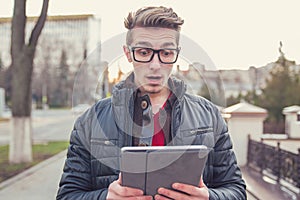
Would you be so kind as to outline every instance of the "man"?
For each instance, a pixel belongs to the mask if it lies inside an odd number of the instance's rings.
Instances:
[[[210,102],[198,96],[187,94],[185,83],[170,76],[173,65],[176,61],[180,52],[179,41],[179,32],[183,21],[171,8],[159,7],[147,7],[139,9],[136,13],[130,13],[125,21],[125,26],[128,30],[126,41],[127,45],[123,47],[127,60],[133,64],[134,70],[130,76],[115,86],[111,98],[101,100],[79,118],[76,122],[71,137],[67,156],[58,194],[56,199],[191,199],[246,199],[245,185],[238,167],[226,125],[217,108]],[[122,180],[119,167],[120,148],[124,146],[153,145],[190,145],[193,144],[202,144],[212,148],[202,177],[198,187],[175,182],[172,186],[174,190],[159,188],[155,197],[145,195],[138,189],[122,186]],[[147,129],[153,121],[153,126],[151,135]]]

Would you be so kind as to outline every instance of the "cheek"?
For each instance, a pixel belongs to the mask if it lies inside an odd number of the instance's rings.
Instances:
[[[146,69],[142,67],[144,66],[136,65],[135,65],[133,69],[134,69],[135,72],[139,74],[144,72],[145,70]]]
[[[163,69],[163,70],[165,73],[166,74],[171,74],[173,67],[171,66],[165,66]]]
[[[144,74],[146,73],[145,69],[144,69],[140,66],[134,68],[135,79],[137,79],[141,80]]]

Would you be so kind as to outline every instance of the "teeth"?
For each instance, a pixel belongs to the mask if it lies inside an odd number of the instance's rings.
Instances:
[[[160,79],[160,77],[148,77],[151,79]]]

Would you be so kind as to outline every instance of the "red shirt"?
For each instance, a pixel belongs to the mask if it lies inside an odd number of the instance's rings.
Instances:
[[[152,140],[152,146],[163,146],[165,145],[165,141],[164,132],[161,126],[160,127],[159,118],[159,113],[161,112],[157,112],[153,117],[154,127],[154,132]],[[165,103],[163,104],[162,108],[163,110],[166,105],[168,98]],[[169,98],[170,97],[172,93],[169,93],[171,94],[167,97]]]
[[[152,140],[152,146],[163,146],[165,145],[165,141],[164,134],[162,127],[160,127],[159,120],[159,112],[157,112],[154,116],[153,118],[154,122],[154,134]]]

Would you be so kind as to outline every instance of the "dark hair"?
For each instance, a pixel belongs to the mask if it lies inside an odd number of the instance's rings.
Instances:
[[[173,10],[172,8],[168,8],[161,6],[159,7],[147,7],[141,8],[135,12],[130,12],[127,18],[125,19],[124,24],[127,29],[128,29],[127,38],[126,40],[127,44],[130,44],[132,38],[131,37],[131,30],[135,27],[156,27],[167,28],[175,30],[179,32],[181,28],[181,26],[184,22],[184,20],[179,17],[178,16]]]
[[[140,27],[157,27],[168,28],[173,29],[177,31],[180,31],[181,26],[184,22],[173,10],[172,8],[168,8],[161,6],[159,7],[147,7],[141,8],[136,12],[130,12],[128,16],[125,20],[124,23],[125,27],[129,30],[137,26]]]

